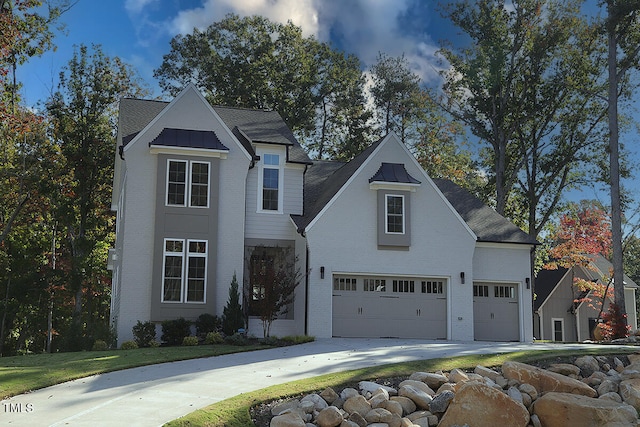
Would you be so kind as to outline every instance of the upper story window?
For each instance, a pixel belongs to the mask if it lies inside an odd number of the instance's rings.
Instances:
[[[167,173],[167,178],[166,205],[171,206],[208,207],[209,203],[209,198],[210,164],[206,162],[175,160],[168,160]]]
[[[386,221],[385,228],[385,232],[392,234],[404,234],[405,229],[404,202],[404,196],[398,195],[386,194],[385,213]]]
[[[206,273],[207,257],[207,241],[176,239],[165,239],[164,246],[163,279],[162,302],[205,302]]]
[[[272,153],[263,153],[261,156],[262,160],[259,173],[258,205],[259,211],[266,212],[282,212],[282,201],[283,197],[282,190],[283,168],[281,164],[281,155]]]

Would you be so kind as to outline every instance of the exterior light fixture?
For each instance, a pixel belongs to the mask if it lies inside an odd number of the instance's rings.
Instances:
[[[460,276],[461,284],[465,284],[465,274],[464,272],[460,272]]]

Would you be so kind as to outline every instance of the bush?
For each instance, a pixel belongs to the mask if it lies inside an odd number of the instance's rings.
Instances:
[[[93,345],[92,350],[95,351],[103,351],[108,349],[108,347],[107,343],[103,340],[96,340]]]
[[[160,344],[157,340],[153,340],[149,342],[149,347],[154,348],[156,348],[160,346]]]
[[[216,344],[220,344],[225,341],[224,340],[222,336],[219,332],[210,332],[206,335],[204,343],[208,345]]]
[[[295,344],[301,344],[315,341],[315,337],[314,336],[302,335],[298,335],[294,336],[286,336],[281,338],[281,341],[284,341],[288,343]]]
[[[182,317],[174,320],[167,320],[162,322],[162,332],[161,340],[169,345],[181,345],[184,338],[191,335],[190,322]]]
[[[198,344],[198,338],[195,336],[187,336],[183,338],[182,345],[185,346],[197,346]]]
[[[272,346],[274,347],[279,346],[280,341],[277,336],[269,336],[260,340],[260,344],[267,346]]]
[[[122,350],[126,350],[137,349],[138,347],[137,343],[134,341],[126,341],[121,344],[121,348]]]
[[[202,313],[197,319],[195,323],[197,336],[201,337],[205,337],[209,332],[215,332],[219,330],[221,326],[221,319],[217,316],[207,313]]]
[[[248,345],[249,342],[247,338],[244,334],[236,333],[235,334],[228,336],[225,338],[225,342],[226,342],[231,345],[242,346]]]
[[[150,347],[150,342],[155,340],[156,336],[156,329],[155,324],[149,321],[142,323],[144,322],[137,321],[137,323],[132,329],[135,341],[139,347]]]
[[[240,298],[239,287],[235,272],[229,289],[229,298],[223,312],[222,321],[222,329],[225,335],[232,335],[245,326],[244,316],[240,302]]]

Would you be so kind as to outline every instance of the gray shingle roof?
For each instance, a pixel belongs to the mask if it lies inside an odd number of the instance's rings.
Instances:
[[[255,155],[251,142],[283,145],[288,148],[288,161],[295,163],[311,164],[311,161],[294,136],[277,112],[228,107],[212,106],[225,124],[240,141],[250,154]],[[125,98],[120,101],[119,125],[125,146],[131,140],[167,106],[169,102]]]
[[[433,179],[435,184],[476,235],[479,242],[515,243],[524,244],[537,244],[537,241],[467,191],[448,180],[440,179]],[[304,193],[304,214],[291,216],[299,231],[304,230],[371,154],[382,141],[381,138],[348,163],[332,162],[317,162],[310,166],[305,174]]]
[[[458,213],[476,235],[479,242],[493,242],[508,243],[529,244],[534,245],[538,243],[535,239],[492,209],[466,190],[450,181],[445,179],[432,179],[436,185]]]

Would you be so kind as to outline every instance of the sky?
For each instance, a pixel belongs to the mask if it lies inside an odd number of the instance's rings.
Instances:
[[[23,83],[22,96],[26,104],[36,108],[56,89],[59,73],[72,57],[74,46],[100,44],[105,54],[112,57],[117,56],[134,68],[151,89],[154,97],[162,95],[153,76],[153,71],[161,65],[163,56],[170,52],[170,40],[178,34],[190,34],[196,27],[202,29],[232,13],[242,16],[261,15],[273,21],[285,23],[289,20],[301,28],[305,36],[312,36],[348,53],[358,56],[366,68],[374,64],[380,52],[393,57],[404,54],[415,71],[429,86],[437,82],[440,65],[436,53],[442,40],[454,42],[460,38],[458,30],[439,14],[436,0],[100,0],[78,0],[76,4],[62,16],[61,21],[67,27],[55,36],[56,51],[31,60],[17,70],[17,79]],[[604,194],[601,189],[584,189],[570,197],[577,200],[598,198],[608,205],[608,194]],[[637,138],[637,132],[621,136],[632,153],[633,163],[640,162],[640,156],[633,140]],[[637,198],[640,183],[634,180],[629,185]]]

